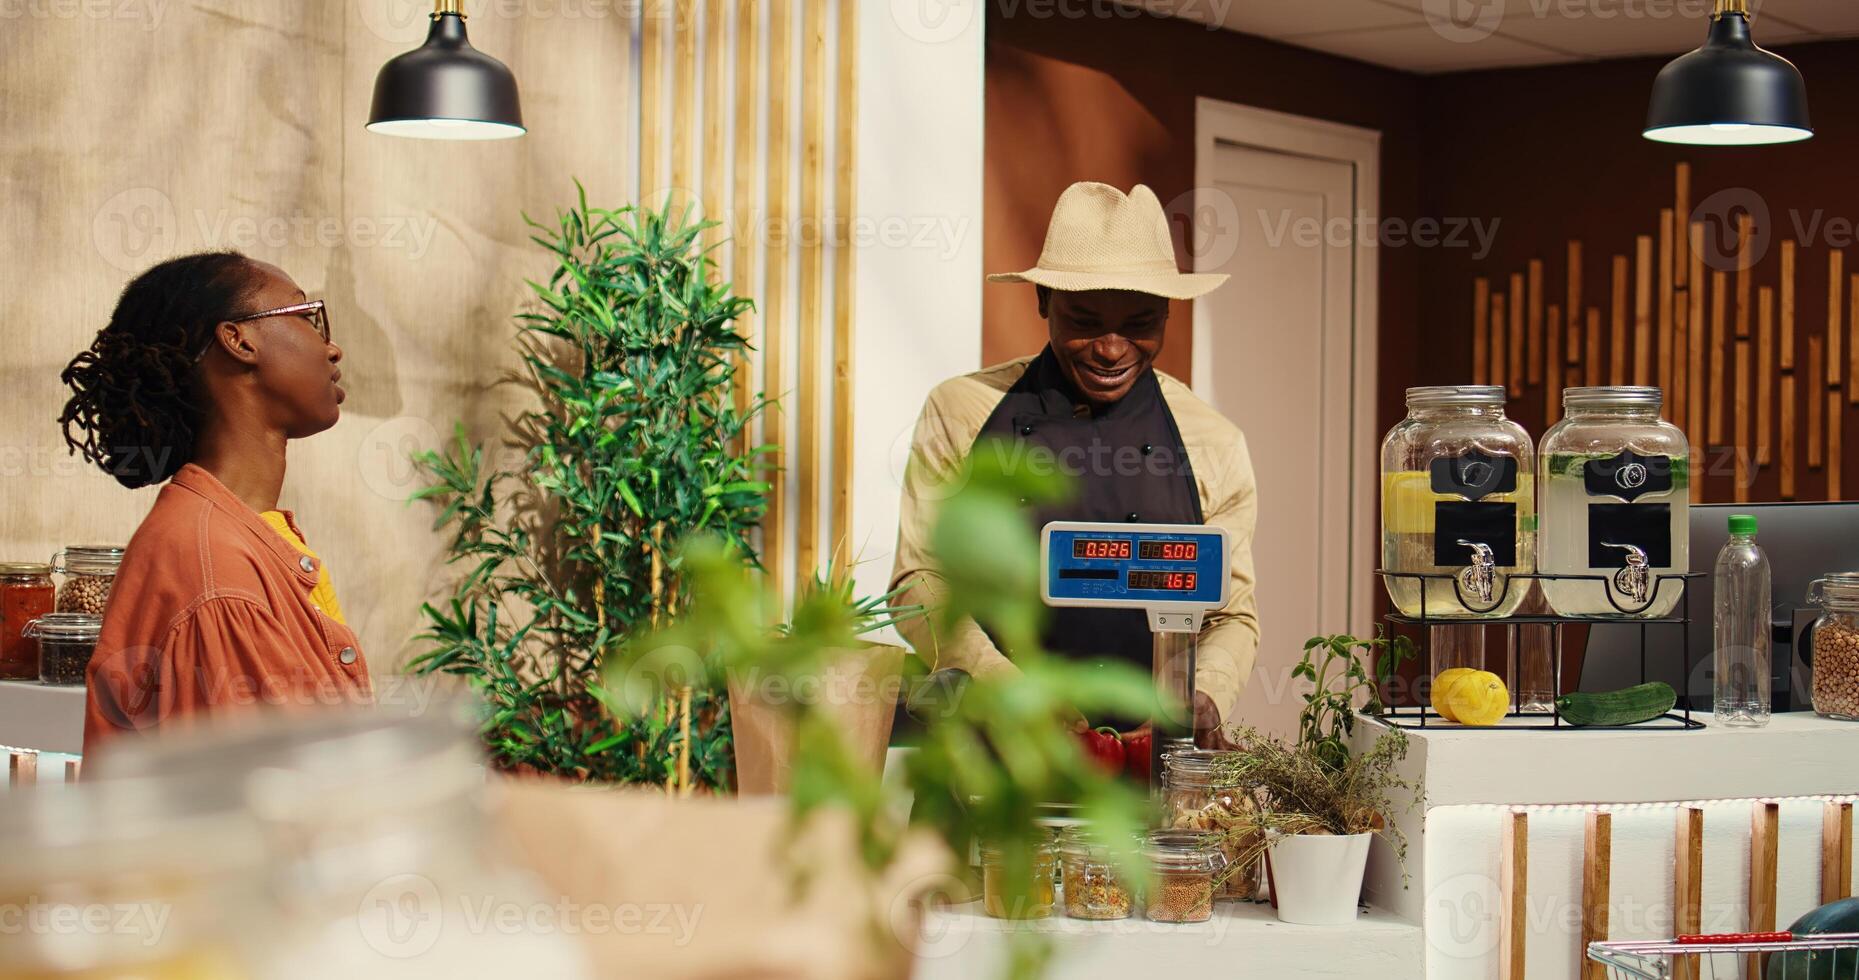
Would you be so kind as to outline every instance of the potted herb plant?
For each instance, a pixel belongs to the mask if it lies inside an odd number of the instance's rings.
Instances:
[[[757,565],[751,537],[765,510],[765,448],[742,448],[749,421],[765,404],[757,396],[745,412],[734,408],[732,362],[748,345],[733,322],[752,305],[719,280],[687,212],[593,208],[580,185],[578,203],[550,226],[529,222],[556,265],[545,281],[529,283],[538,305],[517,318],[522,383],[536,394],[536,406],[514,417],[496,463],[460,427],[453,445],[414,457],[432,482],[414,496],[440,505],[435,527],[451,530],[448,561],[462,570],[447,601],[424,606],[428,648],[409,669],[460,675],[487,703],[483,737],[498,768],[583,781],[661,784],[679,792],[727,787],[731,770],[729,707],[719,685],[696,682],[657,689],[645,711],[616,716],[601,699],[602,667],[627,636],[678,620],[688,606],[689,588],[675,550],[688,534],[702,530],[731,542],[738,570]]]
[[[1342,924],[1355,920],[1371,838],[1384,837],[1403,861],[1407,841],[1392,817],[1401,809],[1397,798],[1409,798],[1408,807],[1419,806],[1422,790],[1399,773],[1409,745],[1403,732],[1392,730],[1378,739],[1368,752],[1352,753],[1346,740],[1356,724],[1357,700],[1365,698],[1364,710],[1379,711],[1376,687],[1358,655],[1384,650],[1378,671],[1384,680],[1413,652],[1404,638],[1363,640],[1341,635],[1311,638],[1293,676],[1311,681],[1295,742],[1244,727],[1235,736],[1242,750],[1221,759],[1222,776],[1258,802],[1256,848],[1265,855],[1278,917],[1285,922],[1322,925]]]

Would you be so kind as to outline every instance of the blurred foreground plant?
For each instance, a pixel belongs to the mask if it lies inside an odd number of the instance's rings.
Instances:
[[[929,612],[947,623],[967,614],[988,626],[1003,649],[1011,651],[1018,673],[971,679],[925,717],[923,741],[905,758],[901,786],[885,787],[878,773],[858,764],[820,706],[790,699],[796,742],[791,799],[797,824],[824,809],[848,810],[857,820],[862,857],[874,880],[893,863],[909,831],[926,828],[948,844],[962,874],[973,842],[984,839],[1000,852],[1008,904],[1029,899],[1034,857],[1048,832],[1037,822],[1044,804],[1070,804],[1102,834],[1131,881],[1146,882],[1147,870],[1132,842],[1148,822],[1144,793],[1105,774],[1086,757],[1067,721],[1077,712],[1148,716],[1157,706],[1149,675],[1123,665],[1085,665],[1051,657],[1039,649],[1038,548],[1021,506],[1059,500],[1069,488],[1058,478],[1006,471],[992,462],[1013,454],[976,452],[961,491],[942,504],[931,540],[947,585],[944,606]],[[730,669],[798,679],[821,670],[832,656],[856,643],[866,621],[844,590],[803,588],[785,628],[775,629],[777,602],[763,577],[746,572],[724,542],[698,540],[685,551],[683,568],[695,594],[683,621],[634,642],[607,664],[607,692],[615,711],[640,716],[650,692],[679,677],[716,679]],[[1047,959],[1046,935],[1034,929],[1016,930],[1009,971],[1015,977],[1036,976]],[[926,669],[913,658],[908,680],[920,679]],[[873,909],[883,927],[892,924],[884,909]]]

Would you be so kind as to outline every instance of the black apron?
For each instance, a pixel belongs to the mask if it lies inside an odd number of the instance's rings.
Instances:
[[[1052,507],[1028,507],[1027,517],[1035,531],[1052,521],[1200,525],[1203,510],[1186,449],[1153,370],[1145,370],[1122,400],[1094,411],[1062,371],[1052,350],[1047,346],[1007,392],[982,427],[972,452],[1003,451],[1016,454],[1008,461],[1059,469],[1074,477],[1076,494],[1070,502]],[[1152,639],[1144,611],[1053,607],[1040,641],[1048,653],[1089,662],[1122,661],[1147,672],[1151,669]],[[1004,440],[1008,445],[991,450],[981,445],[990,438]],[[1102,719],[1102,723],[1126,725],[1132,719]]]

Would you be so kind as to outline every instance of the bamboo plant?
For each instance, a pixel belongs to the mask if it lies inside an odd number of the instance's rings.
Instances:
[[[480,692],[489,707],[483,737],[497,766],[596,781],[666,783],[677,789],[724,786],[731,768],[727,703],[718,685],[699,684],[656,691],[649,710],[617,716],[606,709],[599,686],[603,664],[626,637],[676,620],[686,609],[690,589],[674,549],[685,536],[702,531],[730,542],[739,567],[758,565],[751,534],[765,512],[766,447],[743,449],[750,421],[765,405],[759,395],[738,411],[733,394],[732,364],[749,346],[733,322],[752,306],[720,282],[699,238],[707,224],[689,222],[687,212],[592,208],[578,182],[579,201],[548,226],[526,219],[556,265],[546,281],[529,281],[537,305],[518,317],[517,343],[524,381],[538,403],[509,422],[506,466],[488,465],[485,445],[472,443],[461,423],[451,446],[414,457],[432,482],[413,496],[439,505],[435,527],[451,530],[448,562],[461,570],[446,602],[424,606],[426,649],[411,669],[460,675]]]

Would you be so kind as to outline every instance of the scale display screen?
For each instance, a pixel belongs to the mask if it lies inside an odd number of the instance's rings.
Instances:
[[[1053,522],[1042,533],[1042,597],[1050,605],[1162,610],[1214,609],[1225,603],[1228,586],[1227,536],[1223,528],[1195,525],[1160,525]]]

